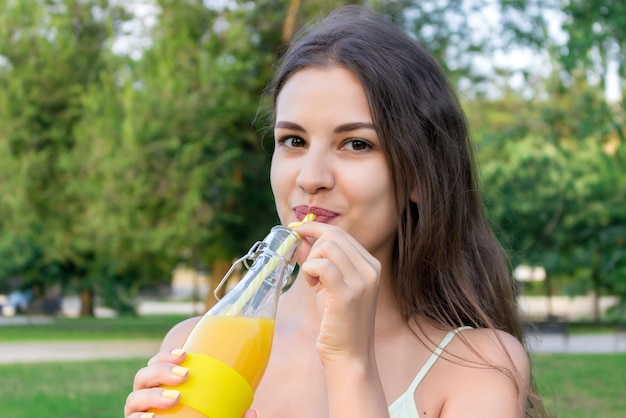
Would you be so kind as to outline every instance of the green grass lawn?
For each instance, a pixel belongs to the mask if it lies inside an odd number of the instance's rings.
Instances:
[[[556,417],[563,418],[626,418],[626,354],[550,354],[552,355],[533,355],[533,368],[538,385],[547,406]]]
[[[121,417],[125,399],[131,389],[133,377],[136,371],[145,364],[146,359],[114,360],[0,365],[0,417],[14,418]],[[626,354],[551,354],[533,356],[533,369],[541,392],[549,409],[557,418],[626,418]],[[136,318],[56,319],[51,324],[0,326],[0,341],[30,341],[114,339],[161,339],[171,327],[186,316],[147,316]]]
[[[111,418],[121,417],[125,399],[131,388],[134,373],[145,364],[145,359],[29,364],[0,365],[0,404],[2,408],[1,416],[9,418],[42,418],[90,417]],[[546,403],[554,416],[561,418],[626,418],[626,355],[534,355],[534,369],[539,386],[545,397]]]
[[[83,340],[142,339],[162,339],[170,328],[177,323],[189,317],[181,315],[151,315],[138,317],[102,318],[58,318],[50,319],[51,322],[14,325],[0,326],[0,341],[47,341],[56,340],[73,341]]]
[[[63,418],[76,417],[117,418],[123,416],[123,408],[126,397],[132,388],[133,377],[136,371],[146,363],[145,359],[98,361],[0,365],[0,416],[8,418]]]

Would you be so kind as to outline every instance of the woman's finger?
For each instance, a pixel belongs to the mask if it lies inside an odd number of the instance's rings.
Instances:
[[[186,356],[186,352],[181,349],[175,349],[170,351],[161,351],[156,354],[149,360],[147,364],[151,365],[159,363],[167,363],[180,364],[184,360]]]
[[[176,405],[180,397],[180,392],[176,390],[156,388],[151,388],[132,392],[128,395],[124,409],[124,416],[128,418],[139,418],[144,413],[150,409],[169,409]]]
[[[370,265],[375,269],[379,270],[379,261],[373,256],[351,235],[344,230],[336,226],[332,225],[315,222],[307,222],[294,229],[304,238],[298,252],[298,261],[301,266],[306,259],[316,256],[310,253],[327,241],[333,241],[339,244],[349,259],[354,260],[359,260]],[[333,254],[329,253],[330,257]]]
[[[184,382],[187,378],[189,372],[187,368],[176,364],[166,363],[160,363],[142,368],[136,373],[133,386],[133,390],[137,390],[157,387],[162,385],[175,386]]]
[[[307,274],[306,278],[310,285],[315,285],[319,279],[324,286],[339,297],[343,291],[350,289],[350,293],[357,295],[377,287],[377,281],[380,274],[380,263],[375,259],[369,259],[361,256],[359,251],[353,247],[352,242],[341,235],[337,236],[324,234],[315,244],[309,253],[307,260],[301,266],[303,272]]]
[[[245,412],[243,418],[260,418],[260,415],[258,411],[253,409],[252,409]]]

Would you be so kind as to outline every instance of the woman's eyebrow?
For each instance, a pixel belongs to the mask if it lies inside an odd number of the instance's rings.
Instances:
[[[336,133],[341,133],[348,132],[361,129],[367,129],[376,130],[374,125],[370,122],[353,122],[349,123],[342,124],[336,127],[333,132]],[[278,128],[294,130],[302,132],[305,132],[305,129],[300,125],[296,123],[287,121],[277,121],[274,128]]]
[[[292,122],[284,121],[277,121],[275,125],[275,128],[279,128],[288,129],[294,130],[302,132],[306,132],[304,128],[298,124]]]
[[[362,129],[367,129],[376,130],[374,125],[372,123],[368,122],[354,122],[352,123],[348,123],[337,126],[334,130],[334,133],[340,133],[352,131]]]

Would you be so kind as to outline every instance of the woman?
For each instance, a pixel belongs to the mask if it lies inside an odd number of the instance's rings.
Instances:
[[[516,417],[544,415],[540,402],[534,395],[530,366],[509,272],[501,248],[488,227],[478,191],[469,134],[462,110],[441,69],[410,37],[383,17],[361,8],[351,7],[336,10],[319,25],[298,35],[284,56],[267,93],[272,105],[275,142],[271,174],[271,183],[281,224],[291,224],[305,240],[298,251],[299,273],[294,285],[280,299],[271,358],[246,418],[321,417]],[[153,416],[142,412],[152,408],[169,408],[178,401],[177,391],[159,389],[158,384],[177,385],[186,379],[189,371],[177,366],[185,356],[178,350],[197,318],[180,323],[165,338],[161,351],[136,375],[134,389],[127,399],[125,415],[132,418]],[[318,215],[315,222],[297,224],[308,211]]]

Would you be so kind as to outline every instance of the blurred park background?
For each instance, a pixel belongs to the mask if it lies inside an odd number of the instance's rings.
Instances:
[[[525,317],[541,330],[568,334],[612,332],[616,346],[624,341],[626,287],[626,3],[621,0],[396,0],[347,1],[267,0],[0,0],[0,326],[0,343],[45,345],[52,341],[146,340],[155,346],[171,325],[190,315],[203,313],[214,301],[211,291],[232,263],[277,223],[268,178],[273,142],[261,96],[276,58],[297,29],[311,18],[342,4],[365,3],[390,15],[436,56],[455,84],[473,130],[485,203],[496,233],[509,254]],[[0,364],[0,402],[6,417],[74,416],[119,417],[135,371],[145,363],[146,358],[58,363]],[[565,417],[626,417],[624,352],[611,354],[533,354],[536,375],[550,407]]]
[[[63,313],[63,300],[71,298],[79,316],[94,316],[99,306],[123,315],[136,314],[141,298],[163,299],[180,297],[212,304],[211,289],[232,263],[277,222],[267,175],[273,143],[261,97],[277,56],[293,34],[305,21],[343,3],[365,3],[390,15],[436,56],[457,88],[473,130],[481,172],[483,192],[491,221],[510,257],[529,316],[566,316],[572,298],[583,296],[585,309],[576,315],[595,321],[623,319],[626,296],[626,100],[623,95],[626,70],[626,2],[613,0],[461,0],[335,1],[147,0],[125,1],[85,0],[0,0],[0,303],[6,316],[23,310],[33,313]],[[189,291],[171,286],[177,275]]]

